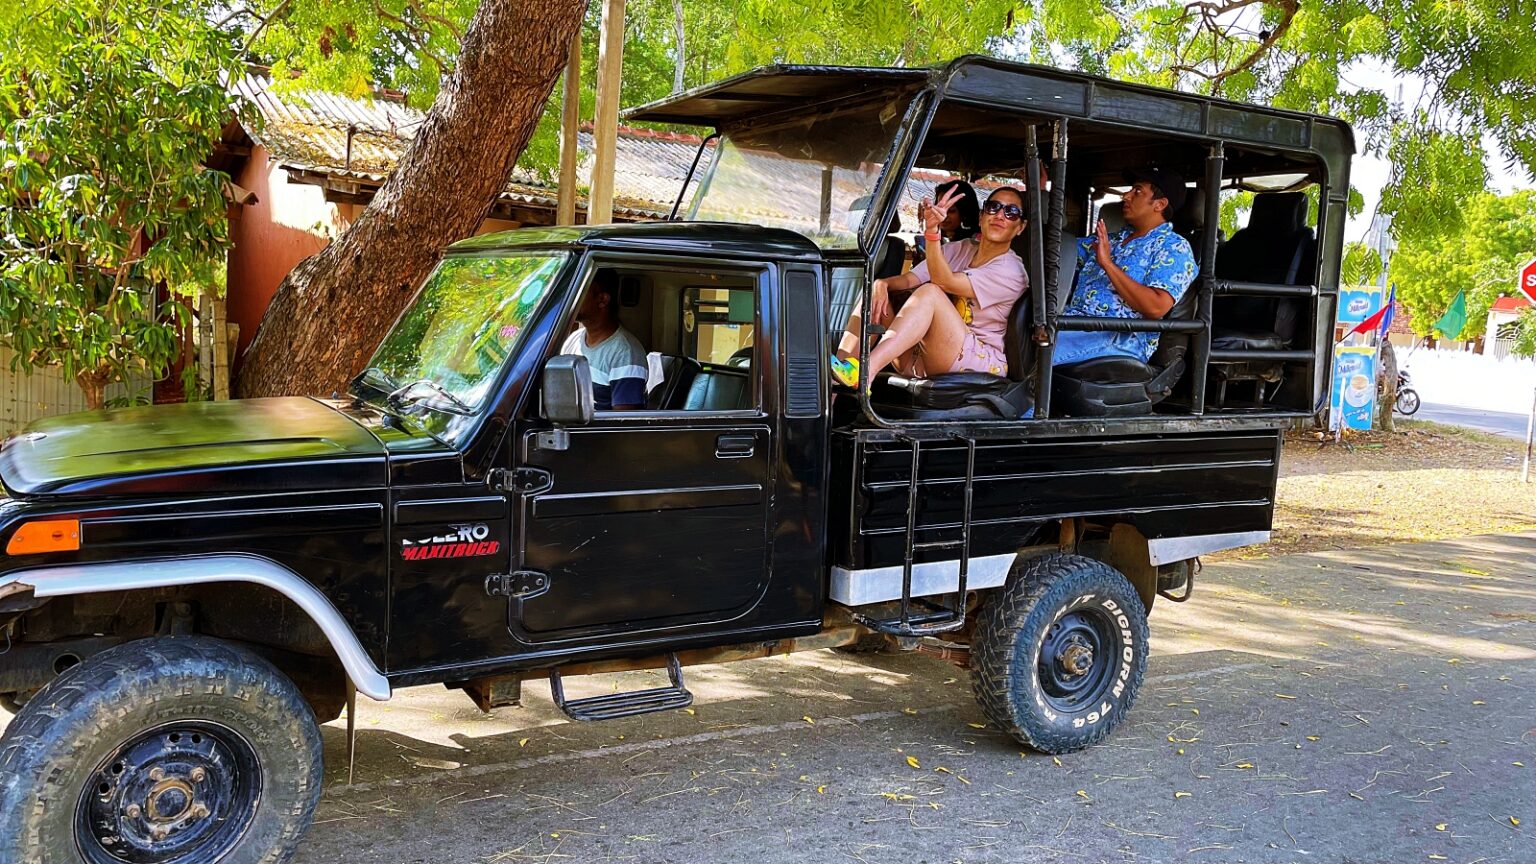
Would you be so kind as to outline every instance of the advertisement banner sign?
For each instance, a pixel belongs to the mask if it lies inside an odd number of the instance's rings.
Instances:
[[[1363,346],[1337,346],[1334,353],[1333,402],[1338,417],[1334,424],[1350,429],[1368,430],[1372,428],[1377,391],[1375,370],[1378,348]]]
[[[1352,327],[1374,314],[1382,308],[1382,289],[1378,286],[1340,286],[1338,323],[1347,327]]]

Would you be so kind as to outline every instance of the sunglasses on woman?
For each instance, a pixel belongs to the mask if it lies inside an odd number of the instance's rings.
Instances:
[[[1005,219],[1009,221],[1019,221],[1023,214],[1022,208],[1014,204],[1005,204],[995,200],[991,200],[986,202],[982,209],[983,214],[992,215],[1001,212]]]

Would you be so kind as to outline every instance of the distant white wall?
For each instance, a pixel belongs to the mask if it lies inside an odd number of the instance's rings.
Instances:
[[[1424,402],[1522,414],[1530,411],[1536,384],[1536,361],[1508,357],[1503,359],[1461,351],[1440,351],[1421,348],[1411,351],[1398,347],[1399,365],[1409,370],[1413,385]]]
[[[12,353],[0,347],[0,436],[7,436],[15,433],[34,420],[44,417],[86,410],[84,395],[78,386],[57,368],[50,368],[29,374],[12,373],[10,365]],[[150,383],[146,380],[127,385],[119,384],[110,386],[105,394],[108,400],[127,398],[131,392],[148,397]]]

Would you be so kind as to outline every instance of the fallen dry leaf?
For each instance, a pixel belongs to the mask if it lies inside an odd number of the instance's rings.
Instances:
[[[907,756],[906,761],[909,766],[914,769],[920,769],[920,764],[917,758],[913,756]]]

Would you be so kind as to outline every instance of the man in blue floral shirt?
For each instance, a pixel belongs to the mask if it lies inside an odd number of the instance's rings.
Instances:
[[[1102,219],[1097,223],[1095,236],[1078,241],[1078,284],[1063,314],[1071,316],[1162,319],[1182,296],[1196,276],[1196,263],[1189,243],[1175,232],[1168,218],[1183,204],[1186,192],[1184,180],[1172,171],[1156,168],[1126,172],[1125,179],[1133,185],[1123,195],[1123,211],[1127,227],[1110,236]],[[1156,333],[1121,333],[1101,331],[1059,331],[1053,358],[1054,365],[1065,365],[1103,356],[1126,356],[1149,361],[1159,340]]]

